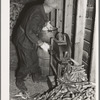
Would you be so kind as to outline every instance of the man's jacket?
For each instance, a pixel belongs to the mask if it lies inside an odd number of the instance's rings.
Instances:
[[[46,22],[48,21],[47,16],[45,13],[43,5],[36,5],[38,6],[31,7],[25,15],[25,17],[23,18],[21,23],[18,28],[16,33],[13,38],[14,45],[15,43],[16,45],[19,44],[26,48],[34,48],[34,45],[37,44],[38,40],[39,40],[38,35],[41,34],[41,31]]]

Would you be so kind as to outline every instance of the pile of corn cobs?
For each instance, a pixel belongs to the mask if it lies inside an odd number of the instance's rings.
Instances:
[[[33,98],[35,99],[32,100],[95,100],[95,85],[94,85],[91,83],[87,81],[87,76],[85,72],[85,69],[82,67],[84,67],[83,65],[79,66],[81,65],[77,66],[75,65],[73,66],[69,64],[70,65],[65,66],[63,77],[57,79],[58,83],[58,85],[53,89],[52,90],[52,91],[44,93],[45,94],[40,95],[40,94]]]
[[[88,83],[86,83],[80,85],[81,87],[82,88],[78,89],[73,88],[76,90],[71,89],[73,90],[70,90],[71,87],[67,88],[69,87],[65,84],[62,84],[58,85],[58,86],[48,93],[48,92],[44,94],[40,95],[37,95],[36,98],[35,96],[33,100],[95,100],[95,86],[94,86],[90,83],[86,82]]]

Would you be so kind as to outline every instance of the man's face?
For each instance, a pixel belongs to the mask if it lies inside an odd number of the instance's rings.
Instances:
[[[51,7],[55,9],[57,8],[57,0],[45,0],[45,2],[44,3]]]
[[[61,1],[62,2],[64,1],[62,0],[45,0],[45,3],[50,6],[54,9],[57,9],[62,10],[60,4],[62,5]]]

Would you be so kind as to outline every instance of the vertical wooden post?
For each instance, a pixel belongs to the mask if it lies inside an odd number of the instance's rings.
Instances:
[[[87,4],[87,0],[76,0],[78,1],[77,4],[77,12],[76,25],[76,31],[75,42],[74,55],[74,59],[80,64],[82,64],[82,60],[83,50],[83,45],[84,41],[83,43],[84,37],[84,35],[85,31],[84,33],[85,29],[85,22],[86,12]]]
[[[73,0],[65,0],[65,15],[64,28],[64,32],[68,34],[71,40],[71,33],[72,27],[72,23],[73,9]]]
[[[97,55],[97,50],[98,42],[97,44],[98,41],[97,36],[98,38],[96,28],[97,22],[97,18],[95,16],[95,23],[94,27],[93,40],[93,44],[92,51],[91,64],[90,77],[90,81],[95,83],[97,81],[95,79],[96,75],[96,71],[95,73],[96,69],[96,67],[99,65],[95,62],[97,61],[96,53]]]
[[[63,18],[63,1],[65,0],[59,0],[57,1],[59,9],[58,7],[57,12],[57,16],[56,21],[57,19],[56,23],[57,21],[56,26],[57,27],[59,32],[63,32],[62,31],[63,22],[62,24],[63,20],[62,22]]]
[[[56,23],[55,19],[56,21],[55,16],[55,8],[51,13],[51,23],[54,27],[55,25],[55,21]]]

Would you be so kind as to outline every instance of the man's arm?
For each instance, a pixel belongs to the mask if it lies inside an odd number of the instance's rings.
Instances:
[[[38,37],[38,36],[36,35],[41,34],[41,30],[42,30],[40,26],[39,28],[39,23],[41,22],[41,18],[38,14],[36,15],[34,17],[34,15],[30,17],[30,18],[26,26],[26,30],[25,31],[28,38],[32,43],[35,43],[41,45],[42,43],[42,42]]]
[[[32,43],[35,43],[39,46],[45,51],[48,52],[48,49],[51,47],[46,43],[41,41],[36,35],[37,34],[41,34],[42,27],[39,27],[39,23],[41,22],[41,19],[39,15],[36,16],[31,19],[30,18],[26,28],[26,34],[29,39]]]

